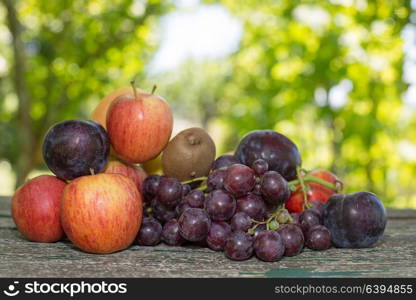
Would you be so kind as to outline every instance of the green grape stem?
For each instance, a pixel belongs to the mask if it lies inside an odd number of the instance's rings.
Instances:
[[[181,184],[187,184],[192,183],[198,181],[203,181],[207,179],[207,177],[205,176],[201,176],[203,177],[199,177],[184,181],[181,182]]]
[[[339,192],[339,188],[336,185],[309,174],[308,174],[302,177],[303,182],[314,182],[331,189],[335,191]],[[301,184],[301,181],[298,179],[288,182],[291,187],[293,186],[295,187]]]

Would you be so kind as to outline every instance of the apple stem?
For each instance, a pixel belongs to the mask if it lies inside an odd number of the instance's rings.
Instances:
[[[89,170],[91,174],[91,175],[95,175],[95,172],[93,168],[90,168]]]
[[[132,80],[130,83],[132,87],[135,100],[137,100],[137,93],[135,85],[135,80]]]
[[[153,95],[157,88],[157,85],[153,85],[151,92],[152,96]]]

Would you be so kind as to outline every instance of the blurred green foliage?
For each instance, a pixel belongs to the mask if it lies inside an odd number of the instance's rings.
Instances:
[[[41,164],[40,148],[44,134],[51,125],[61,120],[77,118],[88,118],[93,105],[106,94],[129,81],[135,76],[143,76],[145,64],[157,46],[157,41],[152,33],[160,15],[166,12],[170,5],[168,1],[151,0],[147,1],[119,0],[108,1],[100,0],[87,1],[79,0],[66,0],[56,1],[34,0],[17,1],[13,0],[3,0],[0,11],[4,39],[0,48],[0,53],[11,64],[9,73],[3,74],[1,81],[0,99],[1,115],[0,134],[2,138],[0,142],[0,157],[5,158],[10,162],[18,174],[17,184],[22,182],[30,170]]]
[[[158,46],[157,33],[157,19],[173,7],[169,1],[135,1],[131,0],[105,1],[58,1],[28,0],[22,1],[4,0],[0,9],[1,31],[12,33],[9,39],[0,39],[0,54],[10,62],[10,72],[0,75],[0,159],[7,159],[19,175],[18,182],[22,182],[30,170],[41,165],[39,151],[42,137],[49,126],[57,121],[72,118],[87,118],[93,107],[104,95],[136,76],[143,82],[158,82],[159,92],[173,104],[175,115],[196,122],[214,131],[219,127],[226,136],[220,147],[220,152],[232,151],[242,136],[250,130],[272,128],[287,135],[296,142],[302,153],[305,168],[329,168],[345,181],[347,191],[368,190],[381,194],[388,205],[403,206],[416,206],[415,189],[412,180],[416,170],[416,162],[399,152],[399,145],[416,141],[415,118],[403,103],[402,96],[407,87],[403,79],[403,67],[404,57],[402,33],[411,13],[410,2],[397,0],[351,1],[352,5],[343,5],[340,1],[240,0],[205,1],[220,3],[242,22],[244,31],[239,49],[229,57],[213,62],[188,62],[176,70],[151,78],[145,78],[145,68]],[[25,91],[21,92],[15,61],[16,53],[13,49],[13,31],[9,16],[11,7],[16,9],[16,16],[22,27],[20,37],[22,41],[24,65],[20,80],[24,82]],[[313,22],[304,17],[311,12],[319,18]]]

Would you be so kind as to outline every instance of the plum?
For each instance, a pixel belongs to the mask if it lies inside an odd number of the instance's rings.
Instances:
[[[60,178],[66,180],[71,180],[78,177],[91,174],[91,172],[98,173],[102,171],[106,166],[110,148],[109,140],[105,130],[101,125],[93,121],[68,120],[54,125],[48,131],[45,137],[43,145],[43,157],[46,164],[51,171]]]
[[[375,194],[367,192],[359,192],[351,194],[335,194],[329,200],[326,206],[324,214],[324,225],[330,230],[332,237],[332,241],[335,246],[342,248],[364,248],[372,246],[383,234],[387,221],[385,209],[381,201]]]
[[[235,156],[238,158],[241,163],[251,167],[254,162],[258,159],[264,159],[268,164],[268,169],[279,173],[288,181],[295,179],[297,177],[296,168],[301,165],[301,157],[297,147],[289,138],[273,130],[256,130],[247,134],[240,142],[236,150]]]

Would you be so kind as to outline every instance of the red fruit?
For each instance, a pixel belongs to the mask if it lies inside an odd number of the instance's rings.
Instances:
[[[114,160],[109,162],[105,170],[104,169],[104,173],[110,173],[121,174],[126,176],[131,179],[135,183],[141,194],[142,194],[142,187],[143,183],[147,176],[146,172],[140,167],[138,166],[132,165],[118,161]]]
[[[306,182],[305,184],[308,190],[307,193],[307,201],[311,202],[318,201],[324,203],[326,203],[331,196],[338,192],[334,190],[315,182]],[[296,191],[292,193],[290,197],[285,204],[286,209],[290,212],[300,213],[304,211],[304,197],[299,185]],[[313,170],[308,174],[333,184],[338,188],[343,186],[341,182],[333,173],[325,170]]]
[[[160,97],[156,95],[139,92],[135,88],[134,93],[124,94],[116,98],[112,103],[108,111],[106,123],[109,138],[112,146],[119,157],[124,160],[133,163],[142,163],[153,159],[158,156],[168,143],[173,127],[173,118],[171,110],[166,101]]]
[[[62,199],[61,219],[63,228],[69,239],[78,247],[85,252],[105,254],[123,250],[132,244],[140,228],[142,216],[142,201],[141,196],[134,182],[126,176],[119,174],[106,174],[102,174],[80,177],[74,180],[65,187]]]
[[[341,182],[337,177],[337,176],[330,172],[325,170],[313,170],[308,174],[313,176],[326,181],[333,184],[338,188],[338,187],[342,187],[342,183]],[[322,193],[333,194],[337,192],[334,190],[314,182],[308,182],[309,186],[314,187],[316,187],[320,189]],[[328,198],[327,199],[322,202],[327,202]]]
[[[290,212],[294,212],[299,213],[303,212],[304,208],[304,197],[302,192],[299,188],[294,192],[292,193],[290,197],[285,203],[285,208]]]
[[[46,175],[42,175],[28,181],[18,188],[12,199],[12,216],[17,228],[27,240],[38,242],[56,242],[64,237],[64,233],[60,221],[60,211],[62,194],[65,187],[66,183],[54,176]]]

